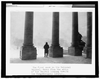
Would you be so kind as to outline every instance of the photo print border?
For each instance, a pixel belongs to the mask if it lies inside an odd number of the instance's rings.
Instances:
[[[54,77],[52,78],[57,77],[62,77],[73,78],[77,77],[78,78],[80,77],[87,78],[85,77],[90,78],[94,78],[92,77],[96,78],[99,77],[99,61],[98,56],[99,58],[98,53],[98,1],[2,1],[1,4],[1,36],[2,34],[1,41],[1,45],[2,43],[1,48],[1,77],[4,78],[16,78],[14,77],[18,78],[23,77],[29,77],[27,78],[31,77],[29,78],[36,77]],[[95,9],[95,75],[14,75],[10,76],[6,75],[6,51],[7,53],[6,48],[6,4],[9,4],[7,3],[16,4],[36,4],[40,5],[47,4],[79,4],[76,6],[73,6],[73,8],[92,8],[94,7]],[[95,6],[84,6],[84,5],[84,4],[90,4],[88,5],[94,4]],[[83,6],[77,6],[79,5],[83,3]]]

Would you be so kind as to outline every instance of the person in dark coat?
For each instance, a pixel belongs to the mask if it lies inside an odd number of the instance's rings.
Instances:
[[[48,56],[48,52],[49,46],[47,42],[46,43],[44,46],[44,51],[45,49],[44,53],[44,56]]]

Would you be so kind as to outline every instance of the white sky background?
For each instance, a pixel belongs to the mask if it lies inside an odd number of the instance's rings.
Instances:
[[[33,24],[34,28],[32,29],[34,29],[33,33],[34,31],[33,36],[33,41],[35,46],[41,46],[41,47],[46,43],[44,42],[49,41],[50,46],[51,45],[50,43],[52,35],[52,12],[34,12],[34,17]],[[60,45],[66,48],[70,46],[71,45],[72,37],[72,12],[60,12],[60,17],[59,15],[60,19],[59,18],[60,22],[59,20],[60,25],[59,27],[60,29],[59,28],[60,31]],[[22,39],[24,38],[24,32],[25,16],[25,12],[11,12],[11,20],[10,18],[11,22],[10,20],[11,24],[11,40],[15,38]],[[86,36],[87,30],[87,25],[86,12],[79,12],[78,18],[79,20],[79,32],[83,35],[81,36]]]

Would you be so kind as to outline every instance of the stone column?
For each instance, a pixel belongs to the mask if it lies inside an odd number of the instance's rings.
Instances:
[[[63,49],[64,48],[60,47],[59,42],[59,12],[53,12],[53,21],[52,34],[52,43],[50,48],[49,49],[49,56],[52,57],[63,57]]]
[[[87,43],[85,48],[86,56],[87,58],[91,58],[92,56],[92,12],[87,12]]]
[[[73,12],[72,15],[72,23],[73,21],[72,26],[72,47],[74,47],[78,46],[77,40],[78,36],[78,12]]]
[[[71,47],[68,48],[68,53],[71,55],[77,56],[81,56],[82,54],[83,53],[79,50],[78,43],[78,12],[73,12],[72,15],[72,40]]]
[[[23,45],[21,49],[20,56],[21,59],[24,60],[36,59],[36,49],[33,45],[33,12],[26,12],[25,17],[25,28],[24,37],[24,41]]]

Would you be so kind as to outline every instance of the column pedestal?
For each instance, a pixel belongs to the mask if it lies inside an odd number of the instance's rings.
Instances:
[[[92,58],[92,54],[91,53],[92,51],[91,47],[85,47],[84,49],[86,54],[86,58]]]
[[[35,53],[37,52],[35,47],[33,46],[22,46],[22,49],[20,58],[23,60],[27,60],[36,59],[37,55],[36,57],[37,54]]]
[[[51,46],[49,49],[49,56],[52,57],[56,58],[57,57],[63,57],[63,48],[59,46],[54,46],[56,47]]]
[[[78,48],[73,47],[69,47],[68,49],[68,53],[69,55],[78,56],[82,56],[82,50],[81,52],[80,48],[76,47]]]

